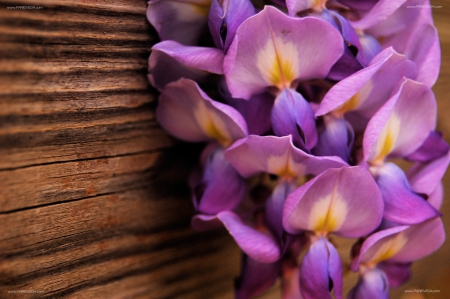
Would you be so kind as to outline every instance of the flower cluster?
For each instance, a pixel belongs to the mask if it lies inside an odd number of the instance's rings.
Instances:
[[[437,250],[443,243],[445,236],[439,210],[443,196],[441,180],[450,160],[449,147],[436,129],[436,100],[430,88],[437,79],[440,62],[439,40],[429,9],[408,9],[414,5],[428,5],[428,0],[277,0],[271,5],[257,7],[248,0],[151,0],[146,14],[162,40],[154,46],[149,61],[149,80],[161,93],[156,113],[157,120],[170,134],[184,141],[206,143],[199,164],[190,181],[196,214],[191,225],[200,230],[225,227],[243,251],[242,272],[236,283],[236,298],[248,298],[261,293],[280,278],[283,298],[333,298],[343,298],[343,265],[330,235],[357,239],[350,253],[352,260],[349,269],[359,273],[359,281],[346,298],[389,298],[389,287],[397,287],[408,279],[412,262]]]

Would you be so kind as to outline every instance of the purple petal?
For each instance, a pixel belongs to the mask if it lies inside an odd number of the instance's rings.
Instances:
[[[274,136],[262,136],[250,135],[249,137],[236,142],[225,152],[225,156],[228,160],[242,176],[246,178],[262,172],[265,172],[279,176],[286,179],[295,178],[301,175],[310,174],[318,174],[329,168],[336,168],[347,164],[342,159],[335,157],[318,157],[310,155],[300,150],[293,145],[291,136],[278,137]]]
[[[434,208],[424,199],[412,191],[405,174],[399,167],[392,163],[388,163],[378,169],[377,172],[376,182],[382,194],[385,206],[383,218],[398,224],[415,224],[440,215],[439,211]]]
[[[244,255],[242,262],[242,268],[240,277],[236,280],[235,285],[236,290],[235,293],[236,299],[247,299],[262,293],[274,284],[280,274],[281,268],[281,262],[271,263],[262,263],[254,260],[246,255]]]
[[[379,264],[378,263],[377,268],[381,270],[385,273],[387,277],[389,282],[389,286],[392,288],[396,288],[403,284],[410,278],[411,274],[411,263],[403,263],[387,262],[383,262]]]
[[[364,61],[368,62],[372,61],[372,59],[382,51],[382,48],[379,42],[373,36],[366,34],[362,33],[359,37],[362,49],[361,54],[364,58]]]
[[[350,290],[347,299],[362,299],[360,298],[369,299],[389,299],[389,281],[386,275],[383,271],[376,268],[368,270],[362,274],[362,277],[360,277],[357,284],[354,288]]]
[[[160,51],[154,50],[151,54],[149,58],[149,72],[148,77],[150,84],[156,88],[160,91],[164,89],[167,84],[174,82],[182,78],[190,79],[194,81],[201,82],[209,75],[208,72],[197,69],[184,65],[179,62],[174,58]]]
[[[225,58],[224,67],[226,78],[231,94],[236,98],[250,99],[251,95],[263,92],[267,87],[272,86],[282,89],[289,86],[296,80],[303,80],[315,78],[324,78],[331,67],[343,53],[343,43],[339,32],[326,22],[316,18],[293,18],[287,16],[275,8],[267,5],[261,12],[245,21],[238,29],[234,40]]]
[[[311,8],[313,3],[310,2],[312,1],[304,0],[285,0],[286,4],[289,15],[293,17],[299,12],[306,10]]]
[[[433,192],[432,191],[427,200],[435,209],[440,210],[442,205],[444,194],[443,186],[442,182],[440,182]]]
[[[334,294],[337,299],[342,298],[342,265],[338,254],[334,246],[323,238],[321,238],[312,243],[312,244],[305,256],[303,258],[300,268],[300,290],[304,299],[331,298],[330,290],[330,282],[332,282],[333,290]]]
[[[447,153],[446,155],[440,158],[430,162],[426,163],[417,163],[408,171],[407,176],[412,188],[415,192],[430,195],[436,188],[439,184],[446,171],[450,161],[450,153]]]
[[[266,204],[265,214],[266,218],[266,222],[268,226],[271,230],[277,237],[281,245],[283,242],[283,229],[282,220],[283,208],[285,200],[288,195],[292,191],[294,187],[290,184],[286,182],[280,182],[275,188],[270,197],[267,199]]]
[[[234,38],[237,28],[248,18],[255,14],[255,9],[249,0],[225,0],[220,2],[217,0],[213,0],[211,6],[209,17],[209,26],[211,34],[217,47],[223,49],[225,53],[226,53]]]
[[[344,160],[348,162],[350,157],[350,153],[352,149],[354,138],[354,132],[352,127],[348,122],[341,118],[336,118],[332,116],[324,115],[324,122],[325,128],[320,134],[318,143],[313,150],[313,155],[326,156],[338,156]]]
[[[297,92],[291,89],[284,89],[278,96],[275,101],[272,111],[271,116],[272,127],[276,135],[281,136],[292,135],[293,137],[294,144],[303,150],[308,151],[316,145],[317,141],[317,134],[314,113],[309,103]]]
[[[408,77],[412,77],[416,76],[414,64],[406,59],[406,57],[397,53],[390,48],[378,54],[371,62],[369,66],[341,81],[331,88],[322,101],[315,115],[320,116],[335,110],[333,113],[341,115],[351,111],[356,111],[368,119],[372,117],[375,113],[389,98],[393,90],[404,76]]]
[[[249,100],[237,99],[231,97],[224,81],[221,87],[221,92],[227,103],[239,111],[244,118],[246,120],[249,134],[261,135],[268,132],[271,128],[271,122],[270,117],[272,109],[274,102],[273,96],[268,93],[264,93],[252,96]]]
[[[265,263],[272,263],[278,261],[281,256],[279,244],[277,242],[272,236],[259,231],[245,224],[237,215],[230,211],[225,211],[215,215],[225,226],[238,245],[242,250],[244,252],[252,258],[257,261]]]
[[[152,51],[159,51],[164,53],[170,56],[179,62],[189,67],[197,69],[206,71],[217,74],[223,74],[223,62],[224,56],[223,52],[218,49],[213,48],[199,47],[185,46],[177,42],[168,40],[169,41],[163,41],[157,44],[152,47]]]
[[[415,225],[409,226],[399,226],[391,228],[375,233],[365,240],[361,248],[359,256],[352,261],[351,268],[357,270],[359,263],[364,263],[374,265],[385,261],[401,263],[408,263],[422,258],[436,251],[443,243],[445,239],[445,232],[441,218],[437,217]]]
[[[442,133],[435,131],[431,131],[428,137],[418,149],[407,157],[405,157],[409,160],[420,162],[428,162],[432,160],[437,159],[447,154],[450,148],[446,141],[442,137]]]
[[[317,234],[322,235],[333,232],[343,237],[350,238],[362,237],[377,228],[381,221],[383,210],[383,202],[379,191],[370,173],[362,167],[344,167],[337,169],[330,169],[317,176],[312,180],[291,193],[286,200],[285,208],[283,212],[283,223],[287,232],[294,233],[304,230],[313,231]],[[358,182],[357,187],[354,182]]]
[[[406,78],[401,85],[397,93],[392,96],[388,101],[374,116],[370,121],[365,132],[363,141],[364,153],[364,160],[372,164],[381,164],[387,156],[400,157],[409,155],[421,146],[436,125],[436,101],[433,92],[426,86],[420,83],[407,79]]]
[[[379,0],[368,13],[364,16],[360,20],[352,22],[353,28],[363,30],[374,26],[378,24],[386,19],[402,5],[406,0]]]
[[[211,0],[195,0],[187,2],[186,1],[168,0],[152,0],[148,2],[147,15],[148,20],[155,28],[162,40],[174,40],[186,45],[191,45],[195,44],[202,33],[204,27],[206,27],[209,8],[210,6]]]
[[[156,116],[160,124],[171,134],[178,138],[186,141],[195,142],[215,140],[224,145],[228,145],[232,142],[247,135],[247,130],[245,121],[239,113],[233,108],[227,105],[211,100],[198,86],[195,82],[187,79],[181,79],[176,82],[168,84],[159,98],[159,105],[156,110]]]
[[[204,166],[203,175],[200,182],[199,182],[193,186],[193,190],[194,204],[198,212],[205,214],[214,215],[222,211],[234,209],[240,202],[245,192],[245,182],[228,162],[224,157],[224,149],[220,147],[209,153],[207,161]]]

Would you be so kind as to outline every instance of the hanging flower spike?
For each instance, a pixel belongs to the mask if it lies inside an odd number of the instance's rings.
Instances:
[[[179,139],[191,142],[216,141],[226,147],[238,139],[245,137],[247,134],[247,128],[244,120],[237,110],[227,105],[211,100],[198,86],[195,82],[187,79],[180,79],[178,81],[168,84],[160,96],[159,101],[159,105],[156,110],[156,116],[160,124],[171,134]]]
[[[239,140],[226,150],[225,155],[227,159],[240,174],[244,179],[260,173],[267,173],[275,175],[281,179],[287,181],[296,180],[298,176],[309,174],[317,175],[329,168],[338,168],[347,164],[339,157],[317,157],[306,153],[300,150],[293,145],[291,136],[278,137],[274,136],[261,136],[251,135],[247,138]]]
[[[324,78],[328,73],[331,67],[343,53],[343,45],[342,38],[338,31],[326,22],[315,18],[307,18],[301,19],[289,17],[272,7],[266,6],[261,12],[246,20],[238,29],[234,40],[225,58],[224,65],[225,74],[229,89],[233,97],[238,98],[248,99],[254,94],[261,93],[269,87],[274,87],[280,90],[291,87],[295,80],[304,80],[316,78]]]
[[[157,31],[161,40],[173,40],[186,45],[193,45],[196,43],[207,24],[209,8],[211,4],[211,0],[194,0],[190,1],[176,0],[150,0],[148,3],[147,14],[147,18]]]
[[[209,28],[215,44],[217,48],[223,49],[223,52],[226,53],[234,38],[237,28],[247,19],[255,14],[255,9],[250,0],[222,0],[224,1],[213,0],[211,4],[211,8],[209,14]]]

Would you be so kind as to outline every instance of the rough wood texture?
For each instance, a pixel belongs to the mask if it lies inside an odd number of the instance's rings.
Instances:
[[[239,250],[224,230],[197,234],[188,227],[193,212],[185,182],[188,170],[197,159],[198,146],[176,143],[160,129],[154,120],[155,92],[147,83],[147,59],[156,35],[145,19],[146,0],[100,1],[0,1],[0,298],[233,298],[233,279],[239,272]],[[438,253],[416,264],[412,282],[394,292],[393,298],[408,298],[404,288],[439,289],[439,294],[424,294],[429,298],[450,298],[449,274],[450,270],[450,244],[446,244]],[[442,41],[443,51],[442,75],[435,89],[439,103],[440,128],[450,141],[450,121],[447,112],[450,107],[446,97],[450,92],[450,30],[445,28],[450,10],[450,2],[434,1],[444,7],[434,10]],[[449,228],[450,201],[447,197],[443,209],[445,225]],[[43,6],[38,10],[11,10],[6,7],[18,5]],[[262,298],[278,298],[276,286]],[[450,176],[445,176],[445,193],[450,194]],[[33,293],[14,293],[21,290],[28,290]]]

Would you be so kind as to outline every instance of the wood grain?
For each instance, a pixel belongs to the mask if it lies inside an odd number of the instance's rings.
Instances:
[[[197,233],[189,227],[193,211],[186,182],[189,171],[197,161],[200,147],[175,141],[160,129],[154,118],[157,93],[147,83],[147,61],[151,47],[158,39],[145,17],[146,0],[111,1],[93,0],[47,1],[0,1],[0,298],[233,298],[233,280],[239,273],[240,252],[225,230]],[[412,281],[393,293],[393,298],[406,298],[404,290],[409,288],[440,289],[440,294],[424,294],[429,298],[450,298],[450,288],[447,283],[450,271],[450,245],[446,244],[438,253],[417,263]],[[449,105],[445,98],[450,92],[450,30],[446,26],[450,8],[449,1],[433,1],[444,8],[433,10],[440,32],[443,49],[442,73],[435,90],[439,103],[439,126],[449,141],[450,132]],[[6,7],[18,5],[43,6],[38,10],[11,10]],[[443,207],[444,220],[448,232],[450,204],[447,198]],[[279,298],[278,284],[259,298]],[[445,176],[445,192],[449,194],[450,178]],[[348,241],[341,244],[340,251],[346,252]],[[21,290],[30,290],[35,293],[13,293]]]

